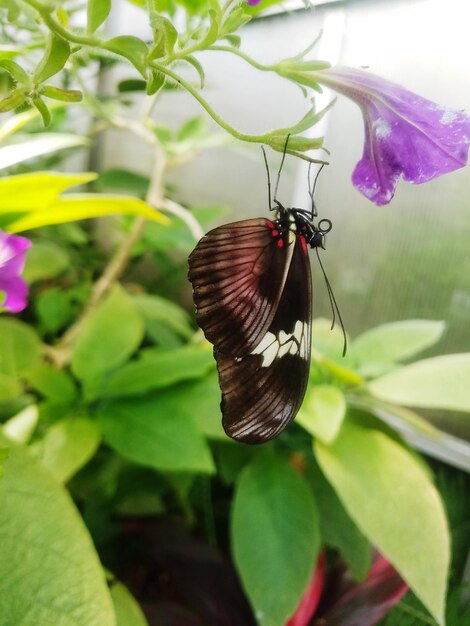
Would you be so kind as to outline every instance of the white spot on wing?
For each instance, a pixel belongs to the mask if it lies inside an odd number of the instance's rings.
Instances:
[[[276,358],[281,358],[286,354],[297,355],[302,358],[307,359],[307,346],[306,339],[308,331],[308,324],[298,320],[294,327],[293,333],[289,334],[282,330],[279,332],[278,336],[271,332],[267,332],[259,343],[253,350],[251,354],[255,355],[258,354],[263,356],[262,367],[268,367],[274,362]]]

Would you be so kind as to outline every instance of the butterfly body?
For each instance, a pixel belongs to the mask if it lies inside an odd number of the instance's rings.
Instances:
[[[189,278],[192,283],[198,323],[208,340],[213,343],[222,394],[223,427],[229,436],[245,443],[262,443],[278,435],[295,416],[303,400],[308,380],[310,357],[310,334],[312,310],[312,289],[308,248],[323,247],[325,233],[331,226],[323,230],[314,225],[311,214],[301,209],[285,208],[277,202],[275,219],[254,218],[220,226],[203,237],[189,257]]]

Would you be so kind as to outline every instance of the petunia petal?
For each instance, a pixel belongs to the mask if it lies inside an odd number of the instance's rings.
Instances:
[[[365,139],[363,155],[353,173],[353,183],[367,198],[380,205],[390,203],[400,176],[410,183],[422,183],[465,166],[467,162],[470,139],[470,118],[462,111],[442,107],[395,84],[361,70],[336,67],[315,72],[315,79],[355,101],[362,110],[365,127]]]
[[[4,292],[5,296],[2,307],[14,313],[21,311],[26,307],[27,303],[28,286],[26,282],[22,279],[20,275],[24,268],[26,250],[30,247],[31,243],[28,239],[0,231],[0,292]]]

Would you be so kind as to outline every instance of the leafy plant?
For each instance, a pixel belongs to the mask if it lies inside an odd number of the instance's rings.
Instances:
[[[165,178],[169,169],[190,161],[200,150],[226,143],[228,135],[239,140],[264,143],[281,152],[289,135],[288,153],[316,162],[307,152],[322,146],[322,139],[302,136],[327,112],[311,109],[294,125],[257,135],[243,134],[222,119],[203,97],[204,69],[196,53],[217,50],[237,55],[260,71],[274,72],[305,90],[336,80],[338,91],[348,96],[357,74],[338,77],[326,62],[306,60],[309,51],[265,67],[240,50],[239,30],[260,8],[213,0],[134,2],[148,13],[153,39],[147,42],[129,33],[112,38],[105,29],[112,2],[88,0],[86,28],[76,26],[75,6],[31,0],[8,0],[0,10],[7,23],[0,61],[6,88],[0,107],[8,115],[0,127],[0,165],[7,175],[0,182],[0,227],[9,233],[25,232],[32,243],[22,278],[29,282],[30,304],[18,319],[4,315],[0,320],[0,416],[4,425],[0,448],[0,522],[5,556],[0,563],[0,626],[67,624],[142,626],[146,623],[215,624],[282,626],[295,614],[321,552],[332,565],[340,556],[356,581],[363,581],[370,570],[373,546],[382,553],[413,592],[427,623],[444,624],[444,604],[450,564],[450,534],[441,496],[430,468],[386,422],[390,416],[438,439],[441,434],[413,410],[432,408],[470,411],[470,354],[448,355],[408,362],[438,341],[445,329],[442,321],[414,320],[379,326],[355,338],[345,359],[340,358],[342,338],[324,319],[314,322],[311,384],[297,422],[277,440],[258,450],[228,441],[221,427],[218,383],[211,350],[180,301],[180,286],[185,283],[186,257],[206,228],[228,211],[220,206],[185,207],[176,202]],[[88,150],[97,134],[111,128],[132,133],[152,148],[155,163],[151,176],[128,170],[70,173],[54,172],[69,150]],[[168,90],[181,87],[194,97],[224,132],[210,135],[203,117],[192,117],[176,131],[154,121],[151,115]],[[99,64],[102,70],[123,62],[133,73],[106,97],[88,88],[84,71]],[[135,120],[126,115],[126,97],[138,90],[146,92],[145,111]],[[85,139],[78,135],[73,111],[77,105],[91,120]],[[401,173],[411,180],[406,163],[395,164],[385,195]],[[105,245],[100,235],[88,218],[107,218]],[[452,501],[460,498],[459,490],[446,503],[454,535],[463,529],[453,523]],[[7,298],[12,283],[0,282],[4,308],[14,312]],[[381,84],[374,82],[361,106],[368,107]],[[182,63],[193,71],[198,87],[181,75]],[[453,613],[458,578],[453,578],[450,609]],[[22,272],[22,259],[12,258],[16,275]],[[176,12],[183,16],[179,30],[174,26]],[[381,86],[390,104],[389,83]]]

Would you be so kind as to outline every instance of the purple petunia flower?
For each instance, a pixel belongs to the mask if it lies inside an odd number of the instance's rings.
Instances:
[[[259,4],[260,4],[261,0],[246,0],[247,4],[250,6],[255,6]]]
[[[6,233],[0,230],[0,292],[4,293],[5,297],[1,307],[15,313],[24,309],[27,304],[28,285],[20,275],[23,270],[25,263],[26,250],[31,246],[31,242],[26,238]]]
[[[354,100],[359,106],[363,114],[365,127],[365,140],[363,156],[356,166],[352,176],[353,185],[369,199],[378,205],[390,203],[400,176],[410,183],[422,183],[466,165],[470,140],[470,118],[461,111],[440,106],[397,85],[361,70],[337,67],[314,72],[313,79]]]

